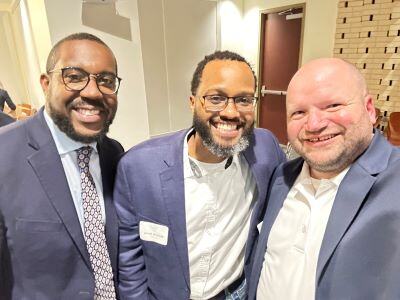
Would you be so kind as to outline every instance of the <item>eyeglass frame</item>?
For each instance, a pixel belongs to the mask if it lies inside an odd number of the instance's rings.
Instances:
[[[230,97],[222,95],[217,94],[213,94],[211,95],[204,95],[199,97],[203,105],[206,110],[214,112],[219,112],[225,110],[228,105],[230,99],[232,99],[238,112],[249,112],[254,111],[255,108],[258,100],[258,97],[256,96],[238,96]],[[217,96],[226,98],[224,106],[217,110],[210,110],[205,104],[207,100],[206,97],[211,97],[213,96]],[[243,110],[239,109],[238,108],[236,101],[236,99],[241,98],[246,98],[244,97],[249,97],[253,98],[253,102],[251,105],[252,109],[247,110]]]
[[[113,95],[117,93],[119,89],[122,78],[121,78],[115,74],[108,72],[110,74],[114,75],[117,80],[118,85],[116,89],[113,93],[104,93],[99,87],[97,80],[98,76],[99,76],[105,73],[103,73],[93,74],[88,72],[81,68],[77,67],[67,66],[69,67],[66,67],[55,69],[48,71],[47,70],[47,74],[53,73],[61,71],[61,77],[64,85],[71,91],[75,91],[80,92],[86,88],[90,81],[90,78],[93,77],[95,81],[97,87],[100,92],[104,95]],[[80,89],[74,89],[69,86],[65,83],[65,80],[63,75],[66,69],[67,70],[69,69],[76,69],[83,72],[87,74],[87,79],[88,77],[86,84]]]

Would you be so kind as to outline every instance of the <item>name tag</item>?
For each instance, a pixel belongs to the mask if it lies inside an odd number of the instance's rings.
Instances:
[[[154,242],[163,245],[167,245],[168,239],[168,232],[169,228],[166,226],[149,222],[144,221],[140,221],[139,226],[139,230],[140,238],[141,240]]]

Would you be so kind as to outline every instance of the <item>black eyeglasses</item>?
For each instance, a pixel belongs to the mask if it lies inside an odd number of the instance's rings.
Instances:
[[[219,95],[207,95],[200,97],[203,99],[204,103],[203,103],[206,110],[217,112],[224,110],[228,104],[230,98],[235,104],[237,110],[242,112],[246,112],[253,111],[257,101],[257,97],[253,96],[242,96],[230,97]]]
[[[64,68],[48,71],[48,73],[61,72],[62,78],[64,84],[69,90],[76,91],[82,91],[88,84],[90,80],[90,77],[93,77],[100,92],[103,94],[109,95],[117,93],[122,79],[117,76],[113,73],[108,72],[104,72],[99,74],[93,74],[89,73],[82,69],[77,67],[64,67]]]

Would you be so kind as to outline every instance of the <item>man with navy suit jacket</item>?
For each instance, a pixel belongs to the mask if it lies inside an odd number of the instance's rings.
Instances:
[[[269,300],[274,299],[316,299],[320,300],[353,299],[400,299],[400,288],[398,282],[400,271],[400,204],[398,195],[400,171],[400,150],[388,143],[380,132],[374,131],[375,113],[372,97],[368,93],[364,78],[354,66],[340,59],[330,58],[312,61],[302,67],[295,75],[289,84],[287,96],[287,126],[289,141],[301,157],[279,166],[274,174],[268,193],[266,211],[256,250],[254,254],[254,263],[249,284],[249,299]]]
[[[114,197],[120,224],[119,287],[121,299],[155,299],[170,300],[205,299],[223,299],[227,296],[243,300],[246,296],[245,276],[250,261],[248,254],[257,235],[258,213],[266,194],[268,183],[274,169],[285,158],[275,137],[267,130],[253,129],[254,119],[256,78],[249,64],[243,57],[229,51],[219,52],[207,56],[198,65],[192,80],[190,106],[193,113],[193,127],[189,129],[147,141],[131,149],[120,162],[117,174]]]
[[[5,244],[2,252],[3,256],[0,289],[0,299],[38,299],[43,300],[66,299],[116,299],[114,275],[117,266],[118,220],[112,201],[112,194],[116,165],[123,150],[120,144],[105,135],[114,117],[117,106],[117,93],[119,82],[115,57],[109,47],[97,37],[86,33],[77,33],[64,38],[54,46],[49,55],[46,68],[47,72],[41,75],[40,81],[46,97],[45,107],[29,119],[1,128],[0,133],[0,215],[4,217]]]

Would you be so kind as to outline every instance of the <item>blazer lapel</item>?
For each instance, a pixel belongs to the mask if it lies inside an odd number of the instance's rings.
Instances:
[[[190,287],[189,265],[188,254],[187,240],[186,223],[185,204],[184,176],[183,171],[183,140],[187,133],[185,130],[177,139],[177,143],[170,146],[173,148],[171,157],[166,158],[165,162],[168,167],[159,174],[160,178],[162,191],[169,220],[171,235],[172,239],[174,242],[187,286]]]
[[[285,200],[290,189],[293,185],[301,169],[303,161],[302,159],[298,159],[285,164],[280,168],[277,169],[273,179],[271,180],[270,189],[267,196],[267,204],[262,226],[254,258],[252,273],[251,278],[254,284],[250,284],[249,299],[255,298],[255,294],[263,265],[264,258],[267,247],[268,238],[272,227]]]
[[[245,255],[245,271],[248,272],[247,267],[249,263],[251,256],[251,251],[256,240],[258,235],[257,226],[260,221],[261,215],[266,194],[266,190],[268,186],[267,177],[270,174],[266,174],[267,167],[265,163],[256,163],[255,155],[253,151],[246,150],[243,154],[251,170],[253,175],[256,182],[257,190],[257,200],[254,206],[253,212],[251,216],[250,223],[250,230],[248,235],[248,239],[246,244]]]
[[[324,269],[340,241],[353,221],[366,197],[376,180],[375,174],[379,173],[387,167],[389,157],[391,150],[379,133],[376,132],[370,146],[364,154],[353,164],[340,185],[330,214],[321,247],[317,267],[317,271],[316,275],[317,281],[317,285],[323,275]]]
[[[37,115],[26,123],[28,135],[28,142],[36,151],[28,157],[28,161],[38,178],[49,199],[64,225],[71,238],[75,244],[88,267],[91,268],[88,254],[80,225],[67,181],[65,175],[61,160],[54,142],[51,136],[50,131],[45,123],[42,110]]]

